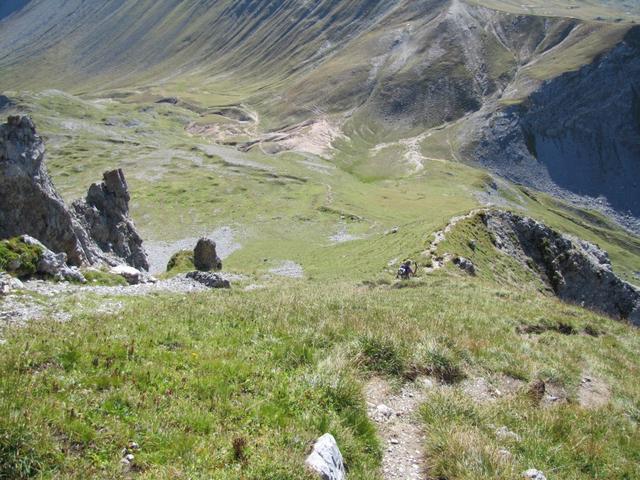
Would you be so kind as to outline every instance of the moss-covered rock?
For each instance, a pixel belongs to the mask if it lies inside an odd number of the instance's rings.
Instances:
[[[38,264],[42,254],[42,249],[36,245],[30,245],[24,242],[18,237],[0,241],[0,269],[19,277],[27,277],[36,274],[38,269]]]
[[[180,273],[195,270],[194,259],[194,255],[192,250],[181,250],[173,255],[169,261],[167,265],[167,272],[176,273]]]

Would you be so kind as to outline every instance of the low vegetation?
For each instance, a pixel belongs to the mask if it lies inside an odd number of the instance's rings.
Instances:
[[[128,284],[125,278],[120,275],[109,273],[108,271],[98,270],[93,269],[82,272],[88,284],[92,285],[111,286],[127,286]]]
[[[37,268],[38,262],[42,254],[40,247],[24,243],[20,238],[14,238],[0,241],[0,271],[8,271],[18,277],[27,277],[33,275],[37,272]]]
[[[6,333],[7,344],[0,346],[0,478],[116,478],[122,475],[121,452],[131,440],[141,445],[128,474],[140,478],[196,478],[307,479],[302,463],[311,442],[326,431],[335,435],[343,451],[351,479],[376,480],[381,452],[373,424],[367,419],[363,386],[372,375],[383,375],[399,384],[426,375],[437,383],[422,410],[428,464],[433,478],[512,478],[533,466],[561,479],[595,478],[628,479],[640,476],[638,464],[640,410],[638,381],[640,337],[636,329],[534,292],[441,272],[421,278],[415,288],[392,289],[385,285],[366,287],[345,283],[329,285],[304,281],[274,281],[265,289],[123,299],[124,309],[114,314],[77,314],[63,325],[45,320]],[[580,404],[579,389],[584,375],[594,376],[610,386],[610,398],[593,410]],[[519,387],[484,403],[468,391],[468,384],[482,377],[499,389],[506,378]],[[532,402],[526,385],[540,379],[560,393],[558,402],[545,406]],[[517,434],[521,441],[500,439],[494,432],[504,425]],[[566,329],[527,329],[522,326],[570,325],[572,334]]]
[[[173,255],[170,259],[167,265],[167,272],[177,274],[195,270],[194,259],[193,254],[193,250],[181,250]]]

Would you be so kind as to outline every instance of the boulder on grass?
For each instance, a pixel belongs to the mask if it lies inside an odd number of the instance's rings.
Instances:
[[[459,268],[463,271],[472,276],[476,276],[476,269],[474,263],[470,260],[464,257],[457,257],[453,259],[453,263]]]
[[[121,264],[111,268],[110,273],[121,276],[126,280],[129,285],[136,285],[144,283],[155,283],[157,279],[135,268],[125,264]]]
[[[345,480],[346,474],[342,455],[335,439],[331,434],[327,433],[321,437],[316,441],[310,454],[307,458],[305,463],[310,470],[318,475],[321,480]]]
[[[3,272],[0,272],[0,296],[6,295],[17,289],[23,288],[24,286],[20,280],[9,275]]]
[[[186,277],[204,285],[210,288],[230,288],[230,282],[218,274],[208,272],[194,271],[186,274]]]
[[[194,251],[194,264],[196,269],[200,271],[207,272],[213,270],[222,270],[222,263],[216,252],[216,242],[208,238],[202,238],[198,241]]]

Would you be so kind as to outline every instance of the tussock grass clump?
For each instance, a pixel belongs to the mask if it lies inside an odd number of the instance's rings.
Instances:
[[[447,384],[453,384],[465,378],[465,375],[459,361],[449,352],[445,350],[430,349],[425,356],[425,369],[426,373],[434,377]]]
[[[42,470],[45,464],[49,459],[41,458],[40,453],[32,446],[36,440],[25,424],[16,427],[15,423],[4,420],[0,420],[0,478],[20,480],[36,477]]]
[[[126,279],[120,275],[113,274],[105,271],[99,270],[89,270],[82,272],[85,278],[89,284],[99,285],[106,286],[128,286]]]
[[[403,349],[390,339],[371,335],[364,335],[358,339],[358,352],[356,361],[370,371],[383,374],[394,375],[399,375],[403,373],[405,369],[405,361]]]
[[[411,380],[424,375],[432,377],[444,384],[455,384],[466,378],[463,365],[465,360],[465,355],[459,347],[452,340],[445,338],[439,338],[436,340],[430,339],[425,343],[417,345],[413,348],[412,356],[404,373],[404,377]]]

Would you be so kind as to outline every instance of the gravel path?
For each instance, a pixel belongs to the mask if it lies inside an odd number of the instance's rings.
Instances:
[[[418,409],[426,399],[426,391],[434,386],[429,379],[418,379],[415,383],[407,384],[398,392],[394,392],[386,380],[374,377],[366,386],[366,397],[369,417],[376,423],[384,449],[382,465],[383,479],[388,480],[427,480],[424,448],[425,435],[418,417]]]
[[[443,242],[446,238],[446,236],[459,222],[470,218],[484,210],[480,209],[475,209],[464,215],[451,218],[449,222],[444,229],[437,231],[433,233],[434,240],[432,241],[428,250],[422,253],[423,255],[432,258],[432,266],[424,269],[428,273],[438,270],[444,267],[446,263],[452,260],[452,255],[446,252],[440,256],[436,256],[439,244]]]

